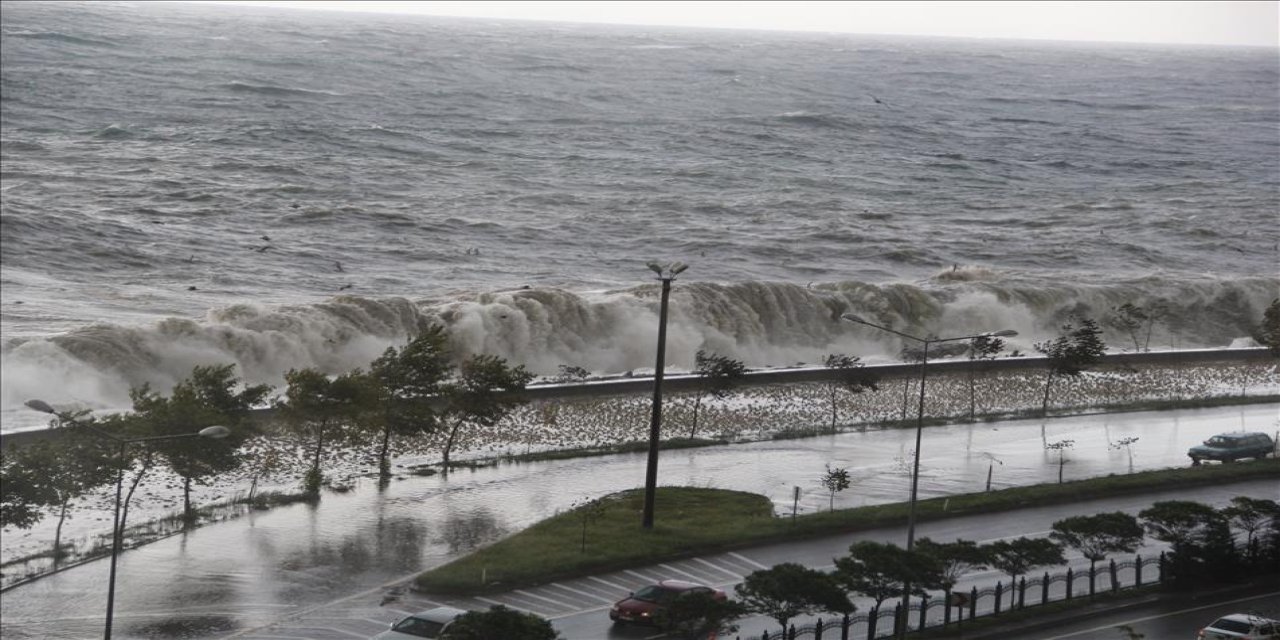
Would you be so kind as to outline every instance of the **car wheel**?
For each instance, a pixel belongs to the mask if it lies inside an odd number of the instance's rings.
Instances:
[[[1196,457],[1191,458],[1192,462],[1192,466],[1200,466],[1201,464],[1201,459]]]

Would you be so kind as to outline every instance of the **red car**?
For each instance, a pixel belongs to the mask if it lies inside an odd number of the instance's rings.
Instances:
[[[678,580],[664,580],[655,585],[646,586],[614,604],[609,613],[610,618],[615,623],[635,623],[661,626],[660,619],[667,605],[675,599],[684,595],[699,593],[705,593],[717,600],[725,601],[726,595],[724,591],[700,584]]]

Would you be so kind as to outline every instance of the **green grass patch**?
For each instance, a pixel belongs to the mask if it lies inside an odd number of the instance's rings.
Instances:
[[[755,545],[906,524],[908,504],[896,503],[786,517],[774,517],[770,500],[760,495],[734,491],[685,487],[659,487],[655,503],[655,526],[650,532],[641,529],[643,491],[633,490],[605,497],[598,518],[588,519],[581,508],[556,515],[497,543],[418,576],[415,588],[426,592],[465,595],[489,593],[562,579],[611,571]],[[917,519],[921,521],[1162,490],[1280,477],[1280,458],[1254,462],[1169,469],[923,500],[917,502]],[[587,523],[585,549],[582,544],[584,518]]]

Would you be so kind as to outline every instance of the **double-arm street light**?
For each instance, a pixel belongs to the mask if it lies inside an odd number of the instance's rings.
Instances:
[[[57,416],[61,420],[71,423],[97,436],[111,440],[118,445],[117,458],[118,467],[113,522],[113,536],[111,553],[104,640],[110,640],[112,633],[117,560],[122,545],[121,500],[126,448],[132,444],[198,437],[218,439],[226,437],[231,432],[226,426],[209,426],[197,432],[182,434],[135,438],[122,438],[59,413],[51,406],[42,400],[34,399],[26,402],[26,406],[37,411]]]
[[[662,403],[662,386],[665,364],[665,347],[668,304],[671,285],[676,276],[688,268],[686,264],[679,262],[664,265],[651,261],[647,266],[656,273],[662,284],[656,359],[654,379],[654,390],[651,420],[642,525],[644,529],[652,529],[654,518]]]
[[[882,325],[871,322],[852,314],[843,314],[842,318],[851,322],[869,326],[922,344],[920,375],[920,388],[913,466],[908,511],[908,521],[906,551],[911,552],[914,546],[917,499],[925,398],[925,384],[927,372],[927,362],[930,344],[996,337],[1009,337],[1016,336],[1017,332],[1013,330],[1004,330],[979,334],[944,338],[923,338],[898,331]],[[905,620],[910,602],[906,587],[904,590],[902,613]],[[907,624],[903,622],[899,622],[901,631],[904,635]]]

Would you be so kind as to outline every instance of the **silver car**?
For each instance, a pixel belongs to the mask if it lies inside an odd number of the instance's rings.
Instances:
[[[456,619],[465,614],[465,610],[442,606],[411,615],[391,625],[391,629],[375,636],[372,640],[411,640],[423,638],[432,639],[438,639],[445,638],[448,629]]]
[[[1232,614],[1220,618],[1199,632],[1197,640],[1234,640],[1239,639],[1260,640],[1280,640],[1280,621],[1273,620],[1256,615],[1248,614]]]

